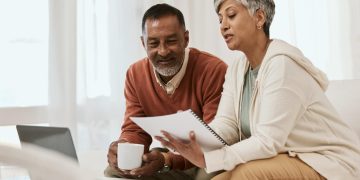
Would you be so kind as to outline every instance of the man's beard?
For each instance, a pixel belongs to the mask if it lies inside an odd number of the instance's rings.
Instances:
[[[166,68],[163,68],[155,64],[154,63],[154,67],[157,73],[158,73],[162,76],[169,77],[169,76],[173,76],[177,73],[178,73],[182,66],[182,63],[176,63],[174,66]]]

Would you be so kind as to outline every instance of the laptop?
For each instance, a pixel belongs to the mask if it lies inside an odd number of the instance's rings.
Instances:
[[[40,126],[20,125],[16,125],[17,132],[21,143],[28,143],[56,151],[72,158],[77,162],[79,162],[72,137],[69,128],[65,127],[58,127]],[[110,178],[101,176],[99,177],[95,177],[96,180],[117,180],[115,179],[122,180],[128,180],[125,178]],[[31,172],[29,172],[31,179],[37,179],[32,177]]]
[[[72,158],[78,162],[78,159],[73,141],[69,128],[65,127],[60,127],[38,126],[16,125],[17,132],[21,143],[28,143],[56,151]]]

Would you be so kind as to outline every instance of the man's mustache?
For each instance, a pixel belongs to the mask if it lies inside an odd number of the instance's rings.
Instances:
[[[174,58],[175,56],[170,55],[165,57],[157,56],[156,59],[158,61],[166,61]]]

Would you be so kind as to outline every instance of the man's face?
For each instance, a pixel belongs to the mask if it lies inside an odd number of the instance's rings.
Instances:
[[[143,35],[141,38],[143,45],[147,53],[148,57],[158,73],[163,76],[167,77],[171,77],[175,75],[180,69],[184,59],[185,48],[187,47],[189,39],[188,31],[186,31],[180,24],[175,16],[169,15],[171,16],[164,16],[157,19],[150,19],[146,20]]]

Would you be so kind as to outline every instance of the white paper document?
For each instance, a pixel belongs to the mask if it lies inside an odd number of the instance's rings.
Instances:
[[[183,111],[173,114],[161,116],[147,117],[131,117],[129,118],[149,134],[153,137],[158,136],[163,137],[160,131],[163,130],[169,133],[174,137],[182,140],[189,141],[189,134],[191,130],[195,132],[196,139],[199,144],[205,152],[220,148],[226,145],[226,142],[211,129],[204,121],[199,118],[190,110]]]

